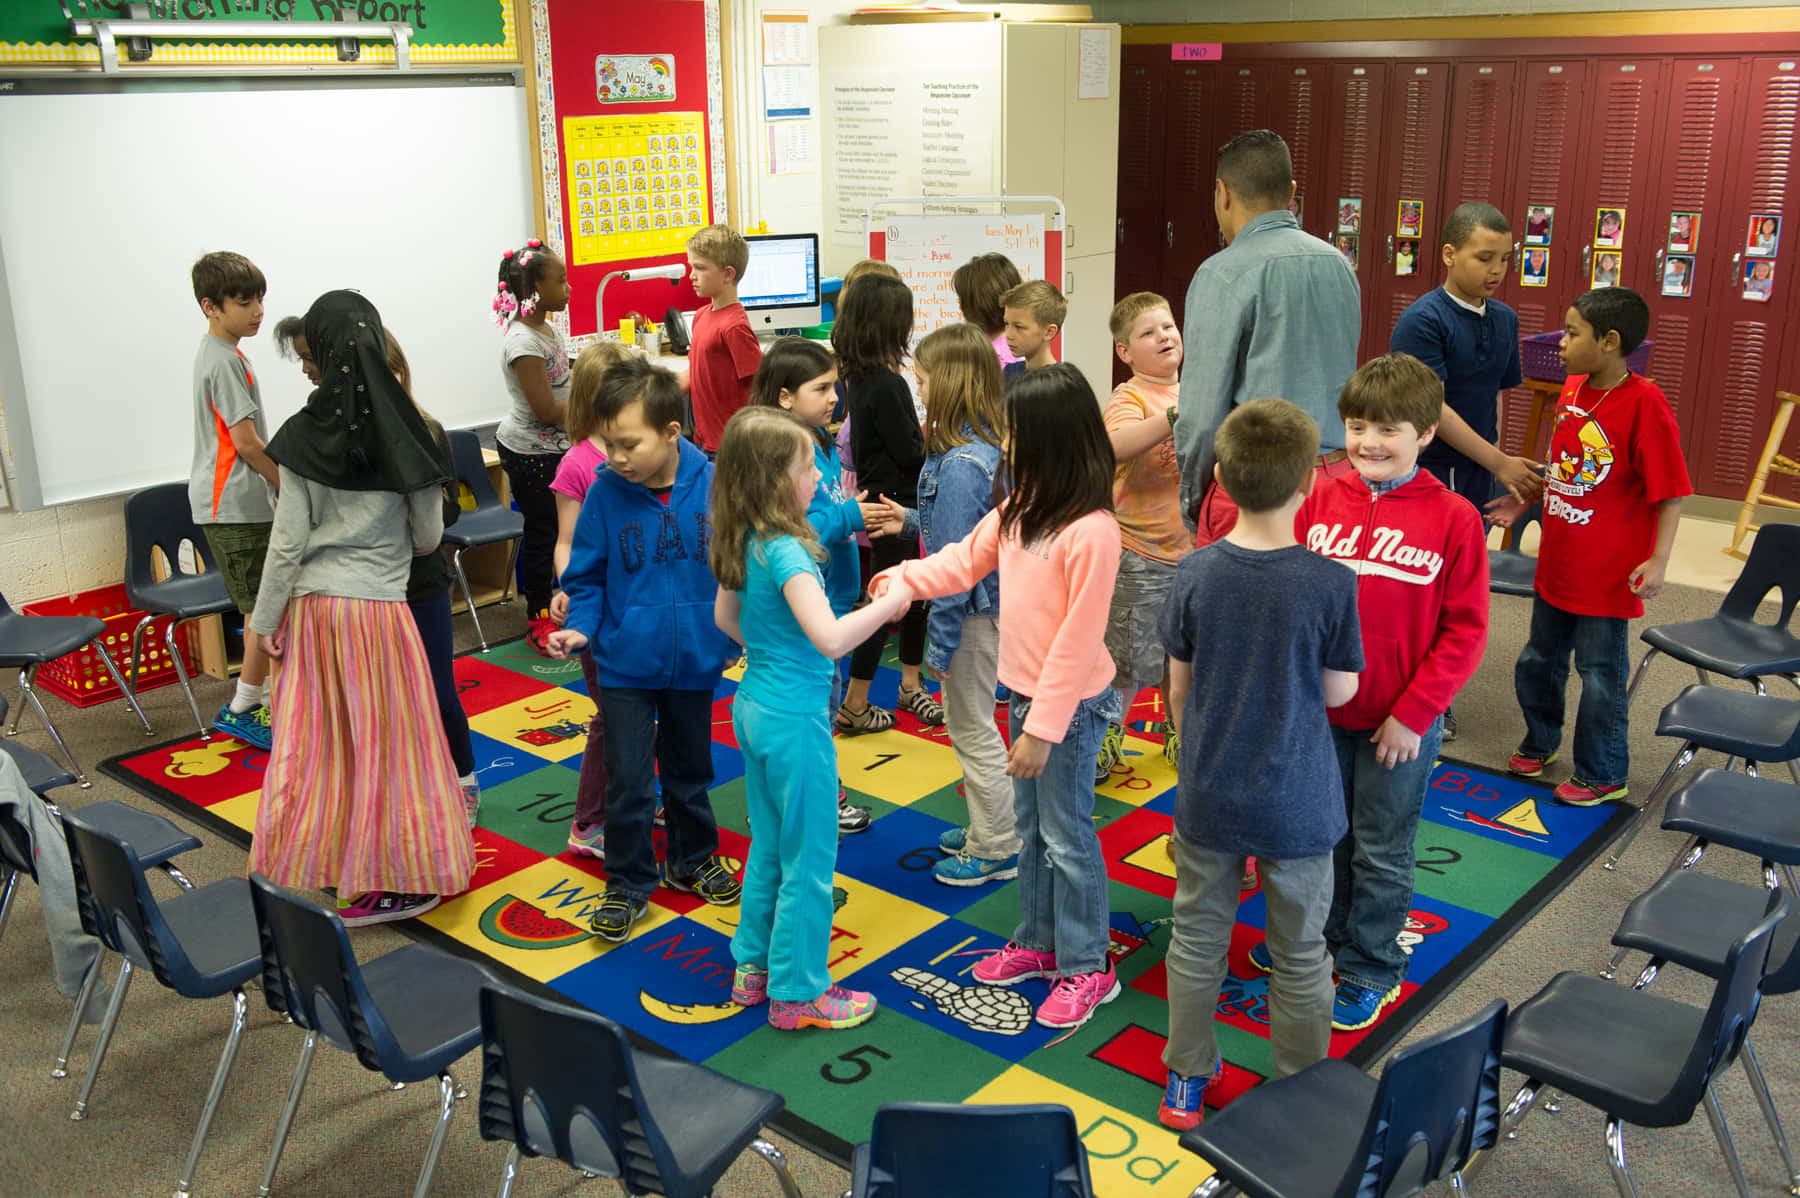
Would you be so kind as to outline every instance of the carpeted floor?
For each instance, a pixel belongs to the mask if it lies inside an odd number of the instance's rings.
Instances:
[[[67,1121],[93,1032],[77,1047],[69,1080],[53,1081],[47,1072],[69,1008],[54,992],[35,890],[23,887],[0,952],[0,1192],[39,1195],[146,1195],[171,1192],[227,1025],[226,1003],[190,1003],[146,981],[134,988],[85,1123]],[[283,1161],[276,1191],[379,1196],[409,1194],[427,1139],[433,1097],[424,1086],[393,1093],[341,1053],[321,1052]],[[1498,996],[1520,1002],[1562,968],[1594,970],[1608,954],[1606,941],[1624,905],[1662,870],[1679,842],[1653,828],[1639,838],[1617,874],[1592,867],[1435,1009],[1409,1038],[1439,1030]],[[257,1183],[298,1045],[297,1034],[256,1010],[196,1182],[195,1193],[246,1192]],[[1519,1140],[1495,1155],[1475,1192],[1592,1195],[1608,1190],[1597,1113],[1572,1103],[1559,1115],[1535,1114]],[[1456,706],[1464,734],[1450,752],[1472,762],[1501,762],[1520,734],[1511,688],[1511,665],[1524,638],[1529,601],[1495,598],[1488,660]],[[1700,1118],[1685,1128],[1627,1134],[1627,1151],[1643,1193],[1726,1193],[1731,1185],[1709,1130]],[[148,803],[93,770],[99,759],[144,747],[145,739],[112,705],[83,713],[58,706],[59,724],[96,781],[92,792],[59,796],[76,806],[105,797]],[[1755,1031],[1778,1106],[1800,1121],[1800,1055],[1792,1051],[1800,1028],[1800,1004],[1780,998],[1766,1004]],[[479,1140],[470,1107],[458,1111],[438,1172],[436,1193],[488,1192],[496,1185],[505,1149]],[[1721,1096],[1754,1189],[1763,1194],[1784,1188],[1781,1166],[1740,1071],[1720,1083]],[[1633,718],[1633,791],[1645,796],[1671,751],[1652,736],[1656,712],[1693,674],[1665,661],[1652,668]],[[242,872],[245,855],[201,828],[207,846],[183,862],[190,876],[205,881]],[[834,1196],[848,1185],[843,1170],[799,1150],[790,1153],[803,1193]],[[1651,610],[1655,623],[1696,618],[1717,609],[1717,595],[1673,587]],[[516,1194],[574,1193],[583,1180],[553,1163],[527,1162]],[[146,708],[161,738],[182,733],[189,718],[179,692],[171,687],[146,695]],[[764,1165],[746,1160],[729,1173],[719,1193],[758,1196],[778,1193]],[[1664,996],[1703,1002],[1709,987],[1672,969],[1656,985]],[[1714,850],[1703,869],[1753,882],[1754,863]],[[374,955],[403,942],[390,928],[355,933],[359,954]],[[1107,1155],[1134,1151],[1098,1128],[1089,1137],[1090,1154]],[[495,611],[488,622],[498,640],[522,632],[522,617]],[[203,706],[217,706],[226,688],[209,680],[200,687]],[[48,738],[28,720],[24,742],[48,750]],[[479,1066],[472,1056],[457,1071],[471,1085]],[[8,675],[0,683],[14,697],[17,683]]]

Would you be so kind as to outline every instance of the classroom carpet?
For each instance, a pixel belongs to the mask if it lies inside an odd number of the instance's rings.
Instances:
[[[662,888],[628,940],[612,946],[587,935],[587,920],[605,888],[604,864],[565,849],[580,762],[593,709],[577,663],[541,659],[520,640],[458,658],[455,672],[472,728],[483,795],[476,841],[479,865],[469,891],[397,929],[492,963],[514,980],[591,1007],[665,1049],[786,1096],[787,1112],[775,1126],[820,1153],[843,1163],[885,1101],[1062,1102],[1075,1110],[1098,1191],[1186,1196],[1209,1172],[1154,1119],[1165,1079],[1166,951],[1175,881],[1168,853],[1176,777],[1161,755],[1159,698],[1147,690],[1131,710],[1125,759],[1096,790],[1095,817],[1109,872],[1112,958],[1122,984],[1121,994],[1072,1035],[1037,1026],[1031,1018],[1050,983],[1036,980],[1011,989],[977,984],[968,973],[978,956],[1005,943],[1018,921],[1016,882],[957,889],[932,880],[940,832],[966,820],[957,761],[944,733],[901,713],[896,730],[836,740],[841,774],[853,802],[873,808],[873,824],[840,842],[830,967],[834,980],[875,993],[883,1008],[868,1025],[844,1032],[775,1032],[759,1011],[729,1002],[735,907],[709,907],[692,895]],[[1435,767],[1417,838],[1416,898],[1401,940],[1412,960],[1400,999],[1368,1030],[1332,1034],[1331,1053],[1367,1067],[1589,863],[1622,829],[1630,809],[1611,804],[1585,810],[1554,805],[1545,788],[1445,758]],[[223,736],[179,741],[104,762],[107,775],[247,847],[266,755]],[[1230,976],[1218,1002],[1225,1080],[1215,1092],[1226,1102],[1270,1073],[1267,979],[1248,964],[1248,950],[1262,938],[1263,896],[1246,892],[1232,940]],[[749,840],[741,764],[730,717],[735,669],[714,697],[714,801],[726,863],[739,872]],[[899,682],[891,650],[871,697],[891,706]]]

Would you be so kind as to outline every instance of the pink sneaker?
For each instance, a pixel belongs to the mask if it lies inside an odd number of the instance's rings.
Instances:
[[[1003,948],[983,958],[974,965],[972,973],[977,980],[986,984],[1008,986],[1027,980],[1038,978],[1054,978],[1057,972],[1054,953],[1028,949],[1011,940]]]
[[[1120,993],[1120,986],[1110,960],[1104,970],[1082,974],[1066,975],[1059,978],[1049,996],[1039,1008],[1036,1020],[1042,1026],[1057,1028],[1075,1028],[1085,1023],[1099,1005],[1110,1001]]]
[[[795,1030],[803,1028],[843,1029],[856,1027],[871,1019],[877,1008],[876,999],[868,992],[854,991],[832,984],[824,993],[809,1002],[791,1002],[770,999],[768,1023],[778,1030]]]

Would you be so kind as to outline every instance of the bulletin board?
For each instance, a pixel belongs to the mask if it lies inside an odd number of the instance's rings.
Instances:
[[[577,345],[634,311],[658,318],[670,307],[693,309],[699,304],[687,280],[619,282],[606,289],[607,312],[595,313],[594,304],[599,282],[612,271],[684,261],[686,239],[701,225],[727,221],[725,198],[726,154],[723,50],[719,0],[661,0],[632,7],[630,20],[620,20],[616,6],[581,0],[530,0],[531,68],[535,78],[540,234],[569,264],[571,298],[564,328]],[[622,229],[618,204],[621,161],[632,228]],[[667,158],[669,137],[679,138],[680,169],[671,169]],[[610,232],[602,231],[601,199],[610,200]],[[601,194],[597,163],[606,163],[608,192]],[[652,140],[662,144],[660,169],[652,168]],[[641,194],[646,202],[640,215],[635,201]],[[591,201],[592,215],[584,214],[583,201]]]

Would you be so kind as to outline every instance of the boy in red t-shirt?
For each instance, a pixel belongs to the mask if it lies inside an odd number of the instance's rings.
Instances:
[[[1369,1027],[1398,995],[1410,960],[1397,941],[1411,911],[1415,866],[1414,840],[1451,701],[1480,664],[1487,637],[1489,606],[1487,547],[1480,512],[1418,463],[1447,409],[1444,384],[1431,367],[1410,354],[1394,353],[1363,363],[1341,391],[1338,407],[1353,473],[1317,482],[1296,518],[1296,534],[1310,549],[1351,569],[1357,576],[1358,607],[1368,662],[1353,700],[1328,711],[1350,828],[1335,849],[1335,889],[1324,934],[1338,977],[1331,1024],[1340,1031]],[[1267,947],[1258,944],[1249,957],[1260,968],[1273,968]]]
[[[717,451],[724,427],[731,416],[748,402],[750,386],[761,360],[761,348],[738,299],[738,288],[748,264],[749,248],[746,239],[727,225],[711,225],[696,232],[686,244],[691,281],[697,295],[712,302],[695,314],[689,358],[689,381],[694,420],[694,440],[711,458]]]
[[[1648,333],[1649,312],[1643,297],[1627,287],[1588,290],[1567,310],[1561,351],[1569,376],[1558,401],[1546,470],[1543,522],[1529,639],[1515,666],[1515,688],[1526,723],[1526,737],[1508,765],[1517,776],[1536,777],[1555,759],[1564,720],[1564,696],[1571,655],[1583,682],[1574,735],[1574,773],[1552,792],[1559,803],[1585,807],[1626,796],[1629,765],[1627,730],[1628,621],[1644,614],[1643,601],[1660,593],[1684,497],[1692,493],[1672,408],[1658,387],[1630,371],[1625,360]],[[1508,495],[1487,505],[1494,524],[1510,525],[1524,506]]]

